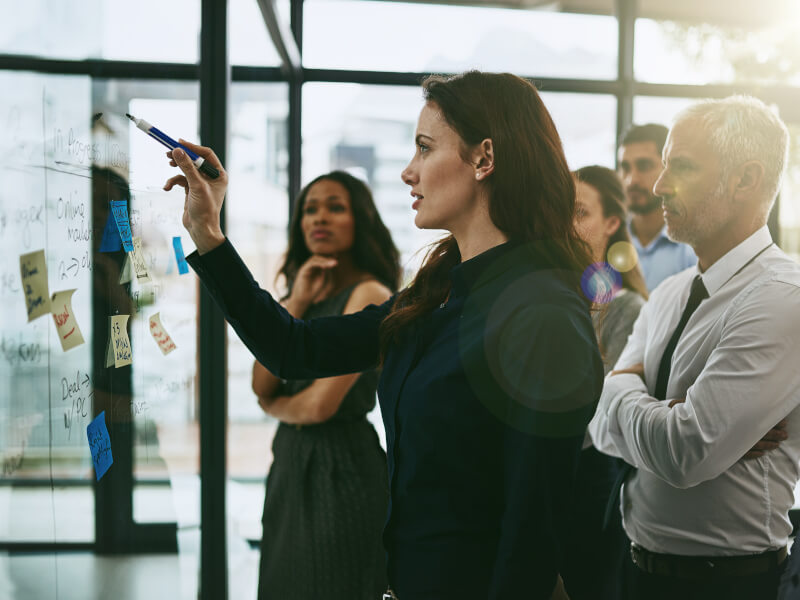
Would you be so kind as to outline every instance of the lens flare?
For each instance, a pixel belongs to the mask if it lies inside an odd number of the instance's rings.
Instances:
[[[638,256],[635,248],[631,243],[624,241],[619,241],[610,246],[607,253],[607,261],[615,270],[621,273],[627,272],[634,268],[638,262]]]
[[[585,270],[581,278],[581,285],[584,295],[593,302],[599,304],[605,304],[611,301],[622,287],[622,277],[620,273],[608,263],[604,262],[599,262],[591,265]]]

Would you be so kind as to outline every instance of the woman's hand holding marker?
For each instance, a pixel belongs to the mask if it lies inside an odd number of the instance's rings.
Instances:
[[[203,254],[222,244],[225,238],[220,226],[220,214],[228,183],[227,174],[215,153],[209,148],[193,144],[182,139],[180,143],[199,155],[220,171],[220,177],[213,179],[203,176],[195,167],[188,155],[180,147],[167,153],[171,165],[180,168],[183,174],[174,176],[166,181],[164,188],[168,192],[177,184],[185,189],[186,197],[183,216],[183,224],[196,246],[199,254]]]

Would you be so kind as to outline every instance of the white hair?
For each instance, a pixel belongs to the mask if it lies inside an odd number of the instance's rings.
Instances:
[[[760,162],[764,167],[763,187],[770,207],[777,194],[788,159],[789,141],[788,131],[782,120],[762,101],[750,96],[734,95],[723,99],[702,101],[689,106],[676,116],[674,123],[690,118],[697,119],[709,136],[709,140],[720,161],[723,177],[723,185],[735,168],[748,161],[753,160]]]

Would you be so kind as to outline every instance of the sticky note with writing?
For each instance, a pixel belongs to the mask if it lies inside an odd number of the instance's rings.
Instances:
[[[123,200],[118,201],[111,201],[110,203],[113,216],[116,223],[123,247],[126,252],[131,252],[133,248],[131,227],[127,209],[127,203]]]
[[[76,346],[83,344],[84,340],[80,330],[71,305],[71,299],[76,289],[54,292],[51,301],[51,309],[56,326],[59,339],[63,350],[66,351]]]
[[[25,298],[27,318],[28,322],[50,312],[50,298],[47,274],[47,269],[44,250],[40,250],[20,256],[21,283]]]
[[[151,281],[147,269],[146,261],[143,255],[141,238],[135,236],[132,240],[133,248],[132,252],[129,253],[130,261],[136,276],[137,282],[144,283]]]
[[[87,436],[97,480],[99,481],[113,463],[113,459],[110,439],[105,420],[105,411],[101,411],[97,416],[87,427]]]
[[[185,274],[189,272],[189,268],[184,253],[180,236],[174,236],[173,239],[173,245],[176,258],[178,266],[179,274]]]
[[[127,332],[127,323],[130,315],[114,315],[110,317],[110,355],[113,356],[113,363],[115,368],[131,364],[132,361],[130,341]]]
[[[164,355],[168,354],[172,351],[176,349],[176,345],[164,329],[160,319],[160,313],[156,313],[149,318],[150,332],[156,342]]]
[[[115,222],[113,213],[109,213],[109,215],[105,225],[99,249],[99,252],[114,252],[119,251],[122,247],[122,243],[118,228]]]

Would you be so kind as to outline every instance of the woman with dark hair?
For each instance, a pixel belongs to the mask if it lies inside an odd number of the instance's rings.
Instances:
[[[619,179],[615,172],[605,167],[593,165],[581,168],[575,172],[577,198],[576,205],[575,225],[581,238],[590,246],[594,263],[609,267],[602,271],[619,277],[619,284],[614,286],[614,297],[593,314],[606,374],[610,371],[623,349],[641,307],[648,297],[647,287],[636,257],[636,252],[626,225],[625,192]]]
[[[614,170],[599,166],[587,166],[575,171],[576,193],[575,228],[592,250],[593,264],[586,272],[605,281],[598,287],[611,292],[596,295],[596,309],[593,314],[594,325],[604,363],[604,374],[610,372],[622,352],[638,315],[649,294],[626,226],[625,192]],[[606,511],[622,460],[596,451],[587,435],[579,465],[574,507],[573,533],[570,537],[561,571],[570,600],[615,600],[619,599],[622,563],[629,544],[622,528],[619,510]]]
[[[282,378],[322,377],[366,370],[382,364],[378,390],[387,438],[390,491],[389,509],[383,535],[392,598],[420,600],[525,598],[533,600],[565,597],[557,572],[569,515],[574,475],[585,431],[602,388],[602,366],[585,296],[580,293],[580,272],[591,259],[573,224],[575,189],[556,128],[533,85],[513,75],[470,72],[452,77],[429,77],[423,84],[425,100],[415,134],[416,152],[400,178],[410,186],[417,227],[449,230],[450,234],[433,248],[412,283],[384,304],[367,308],[352,315],[297,321],[257,285],[220,229],[218,216],[227,184],[226,174],[213,181],[201,176],[183,151],[172,151],[173,160],[183,171],[164,186],[183,185],[188,193],[183,221],[199,249],[188,258],[242,339],[263,365]],[[210,149],[191,145],[192,149],[221,169],[222,165]]]
[[[274,460],[269,473],[262,522],[263,529],[258,598],[335,599],[376,598],[386,586],[385,558],[381,543],[381,531],[386,512],[388,493],[386,460],[375,431],[365,416],[374,406],[378,376],[375,370],[320,379],[307,378],[283,382],[256,361],[253,368],[253,389],[263,410],[280,421],[273,443]],[[400,272],[398,252],[377,211],[370,190],[363,182],[345,172],[336,171],[317,177],[300,192],[292,217],[286,258],[280,270],[289,290],[282,304],[291,315],[299,319],[356,313],[369,304],[383,304],[397,288]]]

